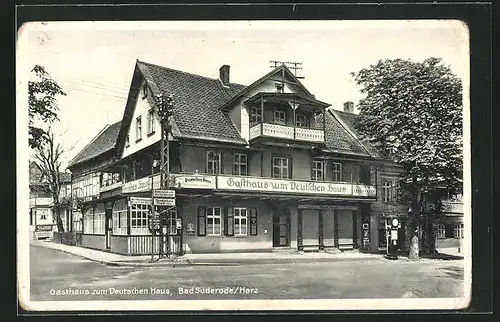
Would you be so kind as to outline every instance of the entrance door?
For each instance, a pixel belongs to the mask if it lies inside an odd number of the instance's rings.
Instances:
[[[113,225],[112,218],[112,209],[106,209],[105,215],[106,217],[105,223],[106,245],[106,249],[111,249],[111,245],[112,225]]]
[[[283,209],[279,209],[273,216],[273,247],[286,247],[290,245],[290,215],[288,210]]]

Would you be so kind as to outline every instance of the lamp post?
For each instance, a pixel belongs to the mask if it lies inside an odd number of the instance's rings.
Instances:
[[[170,169],[169,164],[169,142],[168,137],[171,128],[170,126],[169,119],[173,114],[174,103],[172,95],[166,96],[161,93],[156,95],[157,113],[159,117],[161,130],[160,149],[160,189],[168,190],[169,188]],[[170,256],[170,230],[167,224],[167,256]],[[170,221],[168,210],[165,210],[169,225]],[[160,232],[162,241],[163,243],[163,227],[161,227]],[[162,252],[163,244],[160,248],[160,255]]]

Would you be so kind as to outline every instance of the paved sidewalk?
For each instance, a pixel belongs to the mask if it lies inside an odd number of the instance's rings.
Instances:
[[[151,263],[151,255],[139,256],[128,256],[76,246],[65,245],[47,241],[31,241],[32,245],[54,249],[68,253],[108,265],[117,266],[170,266],[193,265],[227,265],[250,264],[274,264],[315,261],[316,262],[325,262],[343,260],[384,260],[383,256],[378,254],[370,254],[355,252],[310,252],[306,253],[297,251],[277,252],[247,253],[224,253],[202,254],[189,254],[179,257],[164,258]],[[159,258],[156,254],[155,259]]]

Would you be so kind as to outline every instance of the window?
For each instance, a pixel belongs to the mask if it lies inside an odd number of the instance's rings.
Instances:
[[[454,226],[454,238],[458,239],[463,238],[464,238],[463,230],[464,228],[464,224],[462,223],[456,223]]]
[[[235,153],[234,156],[233,174],[236,175],[242,176],[246,176],[247,174],[247,155],[242,153]]]
[[[206,220],[206,234],[208,235],[217,236],[221,235],[221,208],[219,207],[208,207],[207,209]]]
[[[332,181],[337,182],[341,182],[342,180],[342,164],[337,162],[333,162],[332,165],[333,172]]]
[[[130,145],[130,139],[128,134],[127,133],[125,145],[127,147],[131,146]]]
[[[77,232],[81,232],[82,230],[82,214],[79,212],[75,211],[74,210],[72,214],[73,216],[73,231]]]
[[[218,174],[222,172],[220,172],[221,166],[221,156],[220,152],[215,152],[217,151],[209,150],[211,151],[207,151],[207,170],[206,172],[210,174]]]
[[[286,112],[282,110],[274,110],[274,117],[273,119],[274,123],[286,125]]]
[[[383,202],[392,202],[393,200],[393,189],[394,183],[391,181],[384,181],[382,185],[382,194]]]
[[[154,111],[153,109],[150,109],[148,113],[148,134],[150,135],[154,133],[155,132]]]
[[[45,217],[47,216],[42,214],[40,217],[41,220],[46,220],[47,218]]]
[[[307,119],[306,115],[299,113],[297,113],[296,116],[296,126],[299,127],[307,127]]]
[[[114,235],[126,235],[127,233],[127,205],[125,201],[121,200],[114,202],[112,216],[113,224],[112,231]]]
[[[132,203],[130,212],[131,216],[131,234],[138,235],[150,234],[148,225],[149,215],[149,205],[133,204]]]
[[[140,116],[136,118],[136,141],[138,141],[142,139],[142,125],[141,116]]]
[[[314,159],[312,165],[312,180],[317,181],[324,181],[324,176],[325,170],[324,172],[325,166],[325,161],[321,159]]]
[[[104,222],[105,213],[95,213],[94,216],[94,229],[93,233],[96,234],[104,234],[104,228],[105,220]]]
[[[261,123],[262,121],[262,114],[261,107],[251,107],[250,112],[250,123],[252,124],[257,123]]]
[[[283,90],[283,84],[281,83],[275,83],[276,91],[276,93],[281,93],[285,92]]]
[[[289,159],[290,158],[282,157],[273,157],[272,162],[272,174],[273,178],[286,179],[290,178]]]
[[[439,239],[443,239],[447,237],[446,236],[445,224],[439,223],[441,224],[437,224],[437,233],[436,237]]]
[[[245,208],[234,208],[234,235],[237,236],[246,236],[247,234],[247,209]]]
[[[92,214],[90,209],[87,209],[84,216],[84,233],[92,234],[93,232],[93,224],[94,226],[93,218],[93,214]]]

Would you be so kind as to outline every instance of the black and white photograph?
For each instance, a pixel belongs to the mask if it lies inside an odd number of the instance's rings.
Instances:
[[[17,122],[17,238],[19,302],[26,311],[183,310],[316,310],[458,309],[468,307],[471,289],[471,204],[469,86],[469,32],[466,24],[457,20],[413,20],[221,21],[53,21],[25,23],[18,31],[16,52]]]

